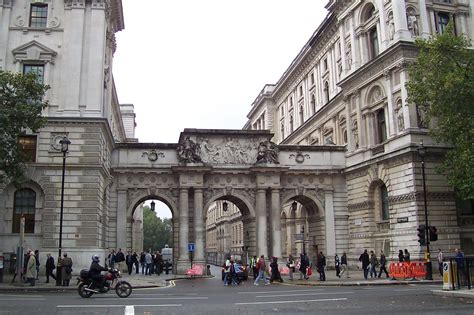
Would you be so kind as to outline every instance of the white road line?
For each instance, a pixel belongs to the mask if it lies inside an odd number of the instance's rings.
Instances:
[[[133,315],[135,314],[134,310],[134,306],[132,305],[127,305],[126,307],[125,305],[124,315]]]
[[[45,296],[39,295],[25,295],[27,296],[23,295],[8,295],[0,294],[0,298],[4,298],[17,297],[26,298],[24,297],[31,298],[42,298]]]
[[[296,303],[315,302],[337,301],[343,301],[348,299],[346,298],[336,298],[332,299],[322,299],[310,300],[290,301],[282,301],[256,302],[236,303],[234,304],[237,305],[251,305],[270,304],[277,304]]]
[[[392,291],[401,292],[416,291],[430,291],[430,289],[428,288],[421,288],[417,289],[396,289]]]
[[[124,307],[124,305],[58,305],[55,307],[60,308],[111,308]],[[183,305],[181,304],[157,304],[153,305],[132,305],[135,307],[180,307]]]
[[[322,291],[325,289],[310,289],[304,290],[304,289],[302,290],[285,290],[271,291],[267,291],[249,292],[248,291],[242,292],[237,292],[237,294],[250,294],[252,295],[257,294],[276,293],[284,293],[303,292],[311,292],[318,291]]]
[[[294,294],[276,295],[267,295],[255,296],[255,298],[264,298],[283,297],[287,297],[294,296],[292,297],[301,296],[322,295],[330,295],[339,294],[337,295],[346,294],[352,294],[355,292],[326,292],[322,293],[312,293]]]
[[[208,297],[150,297],[138,298],[132,297],[128,297],[127,300],[206,300],[210,298]],[[122,300],[121,298],[117,298],[117,300]]]
[[[47,300],[44,298],[29,298],[23,297],[25,298],[0,298],[0,301],[40,301]]]

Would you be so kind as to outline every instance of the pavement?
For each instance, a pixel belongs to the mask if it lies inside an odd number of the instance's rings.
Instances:
[[[299,279],[300,275],[298,272],[294,274],[294,280],[290,280],[288,276],[283,276],[284,282],[288,284],[307,286],[372,286],[395,285],[420,285],[424,284],[435,285],[439,285],[439,290],[432,290],[433,294],[437,295],[474,298],[474,290],[460,290],[450,291],[442,290],[442,277],[438,274],[433,274],[433,280],[415,279],[403,279],[377,278],[364,280],[362,270],[356,270],[350,271],[349,278],[344,277],[338,278],[333,270],[326,271],[326,281],[319,281],[319,275],[316,273],[310,276],[308,280]],[[77,275],[74,274],[69,287],[57,287],[51,278],[49,283],[45,283],[45,276],[40,276],[33,287],[28,284],[20,283],[18,277],[14,283],[12,283],[13,275],[4,275],[2,284],[0,282],[0,293],[7,292],[67,292],[76,290]],[[132,273],[132,275],[122,274],[122,279],[129,282],[133,288],[155,288],[168,286],[174,280],[187,280],[192,281],[192,279],[182,275],[167,274],[163,273],[160,276],[156,275],[145,275]],[[205,278],[221,277],[221,267],[211,265],[211,276],[205,276]],[[251,274],[248,281],[254,281]]]

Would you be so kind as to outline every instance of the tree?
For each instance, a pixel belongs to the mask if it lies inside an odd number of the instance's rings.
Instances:
[[[43,98],[49,87],[39,82],[35,73],[31,73],[25,74],[0,71],[0,183],[12,182],[19,185],[24,179],[24,167],[25,155],[22,153],[18,144],[18,137],[27,130],[37,132],[44,124],[45,120],[41,115],[42,111],[48,104]]]
[[[409,103],[413,103],[425,110],[430,132],[437,143],[449,143],[452,147],[446,154],[439,171],[447,176],[448,183],[454,187],[462,199],[474,199],[474,76],[474,51],[469,48],[470,42],[463,36],[455,36],[452,23],[450,23],[446,31],[427,40],[417,40],[416,44],[419,49],[419,54],[415,62],[409,68],[410,80],[407,85]]]
[[[160,250],[167,244],[171,247],[173,246],[172,241],[172,224],[171,219],[166,218],[162,219],[156,216],[156,215],[148,206],[144,206],[143,211],[143,234],[144,232],[143,249],[145,250],[152,249],[153,251]]]

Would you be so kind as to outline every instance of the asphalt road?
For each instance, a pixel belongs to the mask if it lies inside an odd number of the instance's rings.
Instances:
[[[83,299],[76,292],[60,293],[30,293],[0,294],[0,314],[123,314],[127,315],[138,314],[148,315],[155,314],[293,314],[452,314],[474,314],[474,300],[434,296],[430,290],[439,289],[439,285],[401,285],[354,287],[315,287],[295,286],[288,283],[254,286],[251,280],[239,286],[223,286],[220,278],[206,279],[180,280],[173,283],[169,287],[152,289],[135,289],[130,297],[123,299],[117,297],[114,292]]]

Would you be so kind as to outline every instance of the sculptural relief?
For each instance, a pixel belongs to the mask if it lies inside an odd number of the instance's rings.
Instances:
[[[177,149],[179,163],[198,163],[202,162],[200,155],[199,157],[200,150],[199,145],[197,145],[193,140],[192,141],[188,135],[184,140],[183,144],[180,144]]]
[[[247,143],[238,138],[229,136],[220,141],[220,143],[213,143],[213,139],[205,138],[198,138],[197,145],[199,148],[199,152],[202,162],[210,164],[253,164],[257,154],[257,146],[254,139],[250,139]]]
[[[417,15],[414,8],[408,8],[407,11],[407,25],[410,32],[412,36],[418,36],[419,34],[419,28],[418,24]]]
[[[271,140],[267,140],[259,143],[257,158],[257,163],[262,163],[279,164],[278,159],[279,150],[276,144],[275,143],[270,141]]]

